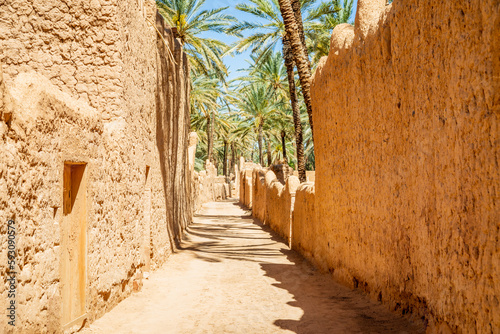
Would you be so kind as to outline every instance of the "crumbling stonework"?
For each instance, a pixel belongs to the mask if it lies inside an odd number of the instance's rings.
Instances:
[[[7,252],[6,221],[13,218],[17,225],[17,319],[15,328],[8,326],[6,317],[0,317],[0,332],[32,333],[55,332],[95,320],[140,286],[143,273],[156,268],[164,262],[180,239],[183,230],[191,220],[191,179],[187,152],[189,121],[188,97],[189,92],[187,60],[180,46],[157,13],[154,1],[131,0],[123,1],[100,0],[67,2],[59,0],[30,1],[6,0],[0,6],[0,68],[4,71],[0,85],[0,204],[0,276],[6,277]],[[73,312],[67,313],[68,303],[74,304],[74,274],[71,267],[81,271],[79,306],[72,305]],[[3,283],[0,287],[0,308],[5,309],[9,300]]]
[[[404,0],[385,7],[385,0],[359,0],[355,27],[339,24],[332,33],[330,57],[321,61],[312,83],[316,164],[315,206],[317,226],[314,252],[319,265],[329,268],[334,277],[355,287],[360,287],[398,312],[419,314],[429,322],[429,330],[469,333],[491,333],[500,331],[500,306],[499,193],[500,175],[499,170],[500,60],[500,2],[493,0],[454,1]]]

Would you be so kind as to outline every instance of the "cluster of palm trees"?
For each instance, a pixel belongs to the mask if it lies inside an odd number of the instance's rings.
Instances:
[[[226,13],[229,7],[205,9],[205,0],[156,0],[160,12],[171,26],[176,28],[177,35],[184,47],[191,65],[191,127],[197,132],[200,139],[196,155],[195,169],[201,170],[206,159],[212,161],[226,177],[234,168],[236,158],[241,156],[265,166],[275,163],[286,163],[298,170],[300,181],[305,182],[305,170],[314,168],[313,130],[311,100],[309,91],[311,71],[310,54],[313,69],[321,57],[328,55],[331,31],[338,24],[348,22],[352,12],[353,0],[313,0],[242,0],[235,8],[256,18],[250,22],[242,21]],[[239,78],[227,81],[228,71],[223,60],[224,56],[251,50],[248,67]],[[229,45],[218,39],[207,37],[210,32],[238,36],[237,42]]]

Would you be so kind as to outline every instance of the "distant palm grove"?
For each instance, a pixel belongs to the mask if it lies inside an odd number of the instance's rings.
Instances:
[[[174,28],[188,56],[191,68],[191,128],[198,133],[199,143],[197,147],[195,169],[202,170],[207,159],[213,162],[220,173],[228,176],[234,172],[235,159],[240,156],[264,166],[275,164],[287,164],[297,170],[301,181],[305,181],[305,171],[314,169],[315,164],[311,104],[309,92],[310,77],[320,58],[328,55],[331,32],[336,25],[349,22],[353,8],[353,0],[241,0],[234,8],[252,20],[245,21],[227,13],[229,7],[207,9],[206,0],[156,0],[158,9],[169,25]],[[240,70],[240,76],[230,80],[224,58],[250,50],[246,68]],[[229,44],[225,40],[236,40]]]

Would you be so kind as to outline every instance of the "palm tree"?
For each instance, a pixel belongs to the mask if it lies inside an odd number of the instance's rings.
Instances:
[[[288,133],[293,133],[293,125],[291,112],[290,108],[286,108],[285,106],[278,110],[271,115],[270,123],[272,124],[272,128],[269,132],[271,136],[275,139],[277,145],[275,149],[279,147],[280,150],[283,156],[277,160],[283,160],[283,163],[288,163],[287,150],[287,142],[286,138]]]
[[[206,0],[156,0],[157,7],[162,15],[169,24],[176,29],[177,36],[181,42],[189,59],[191,66],[196,73],[202,73],[207,74],[211,72],[215,73],[219,79],[223,80],[225,75],[227,75],[227,69],[222,60],[223,55],[227,49],[227,45],[223,42],[219,40],[201,36],[206,32],[212,32],[223,33],[228,25],[236,20],[235,18],[222,12],[229,7],[225,7],[209,10],[200,10]]]
[[[305,126],[304,131],[304,152],[305,162],[307,170],[315,170],[315,163],[314,146],[312,138],[312,132],[310,128],[311,127]],[[307,121],[307,114],[303,112],[302,117],[302,121],[305,122]]]
[[[317,64],[321,57],[328,55],[330,47],[330,42],[332,31],[336,25],[343,23],[348,23],[352,13],[353,7],[353,0],[343,0],[343,4],[341,5],[339,0],[332,0],[331,2],[323,3],[317,8],[309,11],[306,21],[310,23],[305,32],[307,39],[311,43],[308,46],[309,51],[312,55],[312,61],[313,65]]]
[[[235,149],[235,144],[234,142],[236,138],[234,132],[238,125],[239,121],[235,115],[231,113],[226,112],[219,115],[219,120],[220,118],[217,134],[217,138],[222,144],[222,148],[220,156],[222,163],[222,171],[224,176],[228,177],[231,168],[228,168],[229,153],[229,149],[231,148],[233,155],[231,159],[231,167],[234,167],[234,162],[236,155],[234,151]]]
[[[207,144],[207,159],[213,161],[214,124],[221,121],[216,116],[220,106],[218,100],[223,93],[219,85],[220,81],[213,75],[202,75],[194,76],[194,79],[191,84],[190,103],[191,113],[191,127],[196,130],[205,129]],[[199,135],[200,139],[204,137]]]
[[[293,71],[294,65],[293,56],[291,51],[289,38],[287,34],[283,41],[283,53],[286,54],[285,58],[285,65],[287,69],[287,76],[289,84],[289,89],[293,116],[293,120],[295,129],[296,143],[297,168],[300,182],[306,182],[306,175],[304,154],[303,147],[303,132],[299,106],[296,91],[295,84],[295,80]],[[309,124],[312,126],[312,123]]]
[[[257,72],[264,82],[268,82],[272,89],[276,92],[281,92],[280,96],[282,97],[286,91],[286,86],[288,86],[289,98],[291,102],[294,128],[295,128],[297,165],[296,168],[298,171],[300,182],[306,182],[306,174],[303,139],[303,129],[302,125],[299,105],[295,87],[295,80],[293,76],[293,69],[294,65],[291,53],[289,47],[287,35],[283,39],[283,44],[284,54],[286,54],[285,61],[286,70],[284,69],[280,53],[267,55],[260,61],[261,65],[257,67]],[[284,126],[282,120],[286,120],[285,113],[274,113],[275,119],[280,129],[284,130]],[[282,136],[283,141],[286,136]],[[283,154],[286,155],[286,149]],[[286,73],[287,79],[284,78]]]
[[[304,39],[301,35],[304,35],[304,29],[302,25],[302,20],[300,10],[300,6],[295,5],[295,12],[292,6],[292,2],[300,0],[278,0],[286,32],[288,36],[293,56],[299,75],[302,91],[308,114],[311,130],[313,133],[312,104],[310,90],[311,67]]]
[[[260,57],[256,61],[261,57],[265,57],[270,54],[280,40],[283,42],[283,55],[285,62],[287,74],[289,95],[294,120],[297,151],[297,157],[300,182],[306,181],[305,170],[305,165],[303,153],[302,132],[302,126],[300,120],[300,110],[298,105],[294,77],[294,65],[292,52],[289,42],[289,34],[285,31],[285,27],[280,17],[280,12],[278,0],[249,0],[254,5],[244,4],[240,4],[236,6],[237,9],[255,16],[266,21],[264,23],[256,22],[241,22],[228,29],[228,33],[238,34],[249,29],[255,32],[248,37],[241,39],[234,49],[238,51],[243,51],[250,48],[255,52],[261,49]],[[309,8],[314,1],[312,0],[301,0],[303,8]]]
[[[280,110],[272,114],[272,121],[273,127],[279,131],[279,136],[281,139],[281,143],[280,147],[286,147],[286,135],[289,131],[289,126],[292,120],[293,111],[284,103],[286,99],[290,99],[288,95],[289,91],[293,94],[292,99],[297,108],[295,117],[300,120],[300,112],[295,91],[294,79],[287,77],[288,73],[293,73],[293,60],[291,64],[292,67],[290,72],[284,67],[283,58],[279,52],[266,54],[260,62],[253,66],[249,79],[267,85],[273,91],[277,101],[281,101],[283,106]],[[300,121],[295,128],[301,129],[297,143],[302,143],[302,125]],[[305,175],[304,163],[299,166],[299,174]],[[299,161],[304,161],[303,156],[303,150],[300,150],[297,156],[302,157]],[[287,161],[286,148],[283,152],[283,158]],[[290,81],[293,85],[291,90],[289,89]]]
[[[257,139],[259,152],[259,162],[262,166],[264,165],[263,154],[263,145],[264,129],[271,115],[279,106],[274,100],[272,91],[268,90],[266,86],[256,83],[240,88],[240,98],[238,105],[240,111],[239,113],[244,120],[242,121],[248,126],[244,127],[240,126],[240,129],[246,129],[244,130],[239,130],[248,132],[249,129],[253,128],[257,135]]]
[[[291,153],[295,151],[295,148],[292,141],[283,141],[281,135],[285,131],[268,131],[268,137],[270,145],[270,153],[272,157],[271,160],[275,163],[281,163],[288,164],[295,168],[297,162],[292,158],[288,162],[287,154],[290,154],[290,156],[293,157],[293,153]]]

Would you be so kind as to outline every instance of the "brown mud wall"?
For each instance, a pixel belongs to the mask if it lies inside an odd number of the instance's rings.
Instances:
[[[194,212],[198,212],[205,203],[224,200],[230,197],[230,191],[229,186],[225,181],[225,176],[217,176],[217,171],[214,165],[207,160],[206,165],[206,169],[199,172],[193,172],[193,181],[192,183]]]
[[[289,176],[284,186],[272,171],[268,171],[265,176],[266,196],[266,219],[265,223],[267,224],[289,243],[292,237],[291,232],[291,221],[295,198],[295,191],[300,182],[296,176]]]
[[[497,0],[471,1],[395,0],[392,5],[385,6],[385,0],[359,0],[355,26],[339,25],[333,32],[329,58],[321,60],[312,83],[316,158],[315,215],[317,223],[315,257],[317,264],[330,270],[337,279],[365,290],[374,298],[389,304],[391,308],[404,314],[410,312],[424,317],[429,324],[429,331],[438,330],[460,333],[491,333],[500,331],[500,225],[499,188],[500,44],[500,4]]]
[[[171,253],[191,218],[191,175],[188,167],[189,91],[188,64],[181,47],[156,12],[154,1],[131,0],[123,1],[96,0],[73,1],[71,6],[60,0],[29,1],[7,0],[0,5],[0,73],[4,73],[0,86],[0,242],[0,277],[7,276],[7,219],[14,219],[17,229],[17,250],[16,333],[58,332],[69,322],[82,314],[88,323],[99,317],[140,286],[144,273],[160,266]],[[65,318],[65,292],[68,286],[62,273],[76,267],[83,277],[83,291],[77,300],[83,304],[83,311]],[[80,180],[75,179],[71,189],[73,202],[79,203],[77,220],[66,207],[65,169],[65,164],[84,171]],[[75,243],[65,232],[72,224],[81,224],[79,256],[74,259]],[[0,284],[0,308],[5,311],[8,302],[6,284]],[[14,332],[3,314],[0,318],[0,332]]]
[[[252,179],[253,177],[252,194],[253,199],[252,208],[252,215],[264,223],[266,223],[266,206],[267,200],[266,198],[267,194],[265,178],[266,172],[265,170],[257,168],[253,170]]]
[[[293,207],[291,248],[301,253],[307,259],[314,263],[316,254],[318,254],[317,245],[317,241],[319,233],[319,223],[315,218],[315,188],[314,183],[303,183],[296,189],[295,202]]]
[[[283,185],[273,171],[265,169],[256,164],[249,164],[241,170],[241,188],[240,192],[243,196],[239,198],[240,203],[252,209],[252,215],[263,223],[269,226],[288,242],[292,241],[292,218],[295,201],[295,193],[300,183],[297,177],[291,174]],[[249,196],[251,199],[251,207],[249,204]]]
[[[250,169],[242,169],[240,172],[240,202],[244,205],[249,208],[252,208],[253,190],[254,183],[252,174],[254,170]]]

